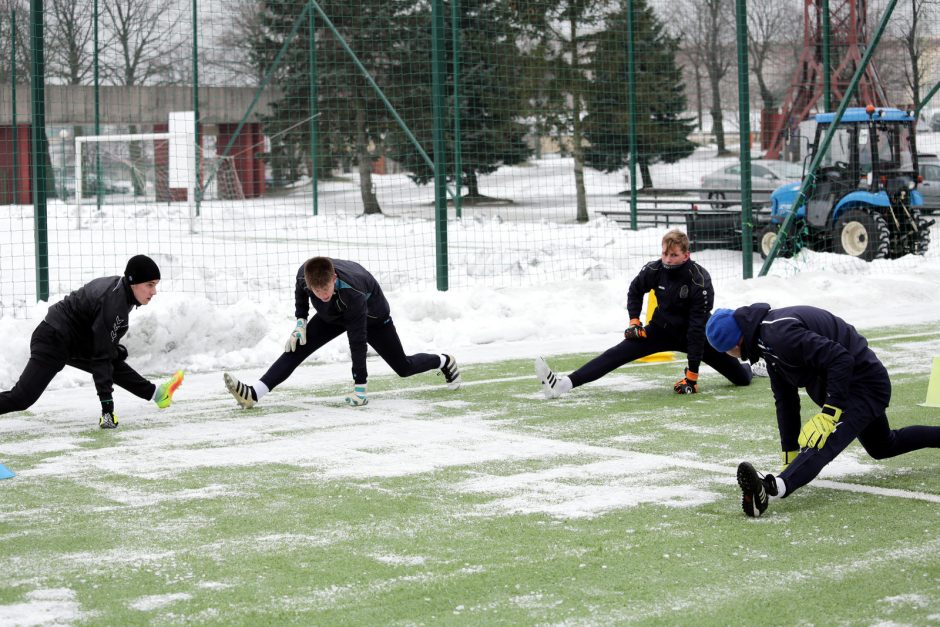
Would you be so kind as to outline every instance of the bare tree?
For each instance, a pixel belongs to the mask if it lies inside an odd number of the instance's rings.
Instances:
[[[801,15],[793,3],[779,0],[749,0],[747,13],[748,31],[748,50],[751,69],[757,82],[758,90],[763,109],[774,110],[784,95],[788,85],[786,76],[782,73],[777,74],[784,77],[784,81],[773,82],[771,78],[773,67],[782,48],[800,40]]]
[[[698,55],[706,72],[711,99],[710,113],[712,120],[712,131],[715,137],[719,156],[728,154],[725,142],[722,99],[722,81],[730,70],[735,59],[733,26],[734,20],[730,0],[686,0],[674,7],[673,20],[678,36],[687,55]]]
[[[563,0],[549,5],[544,26],[542,45],[546,55],[549,80],[542,85],[544,100],[553,104],[547,117],[551,118],[547,125],[554,130],[562,150],[570,153],[573,160],[576,197],[576,219],[579,223],[588,221],[587,199],[584,178],[584,167],[585,163],[583,118],[585,111],[585,94],[589,87],[588,71],[594,46],[592,37],[602,20],[603,11],[610,4],[603,0]]]
[[[150,84],[166,84],[177,71],[175,67],[183,57],[179,53],[188,42],[184,33],[188,32],[183,19],[190,16],[180,10],[176,0],[111,0],[102,3],[104,23],[110,37],[111,44],[101,66],[112,84],[128,86]]]
[[[30,75],[30,39],[29,18],[30,8],[28,0],[0,0],[0,10],[4,16],[16,15],[16,40],[15,44],[16,54],[16,59],[12,60],[10,56],[14,48],[12,44],[12,21],[8,19],[0,20],[0,48],[3,52],[0,56],[0,81],[10,85],[12,78],[13,61],[15,65],[18,82],[28,83]]]
[[[923,93],[924,82],[927,78],[928,72],[927,54],[930,50],[928,32],[930,18],[940,3],[936,0],[909,0],[908,10],[896,13],[892,25],[896,31],[902,43],[904,54],[904,62],[902,73],[905,85],[911,95],[913,107],[919,106]]]
[[[264,8],[262,0],[226,0],[223,11],[225,18],[225,24],[214,30],[215,34],[211,37],[212,45],[205,53],[205,63],[200,66],[212,71],[225,85],[246,85],[255,86],[260,84],[264,73],[259,64],[250,62],[254,43],[264,36],[264,27],[260,16]]]
[[[185,53],[181,53],[187,44],[185,18],[189,16],[188,12],[183,12],[175,0],[110,0],[103,3],[103,21],[108,33],[110,44],[102,58],[102,70],[109,81],[118,85],[129,86],[149,84],[168,84],[182,72],[186,73]],[[143,149],[139,142],[133,140],[128,147],[131,166],[131,178],[135,195],[143,195],[146,184]],[[139,132],[138,125],[133,124],[128,128],[131,134]]]
[[[94,17],[87,7],[87,0],[48,0],[46,6],[47,26],[47,40],[56,44],[46,48],[47,75],[61,80],[68,85],[78,85],[84,83],[93,72],[93,43]]]

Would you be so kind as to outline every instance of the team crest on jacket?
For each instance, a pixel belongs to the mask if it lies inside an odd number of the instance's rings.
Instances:
[[[688,286],[687,285],[683,285],[680,290],[679,294],[680,298],[687,298],[689,290]]]

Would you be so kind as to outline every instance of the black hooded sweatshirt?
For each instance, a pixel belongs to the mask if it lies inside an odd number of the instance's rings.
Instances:
[[[710,276],[706,270],[690,259],[676,268],[667,269],[660,259],[647,263],[630,284],[628,291],[627,306],[628,314],[631,319],[638,318],[642,309],[644,296],[653,289],[658,304],[649,323],[664,329],[672,335],[686,340],[689,370],[697,373],[703,356],[705,341],[705,326],[710,316],[714,297]]]
[[[797,388],[805,388],[811,399],[821,407],[824,403],[844,411],[850,403],[861,404],[874,413],[882,413],[890,398],[890,385],[886,386],[887,372],[862,335],[851,325],[828,311],[810,306],[797,306],[772,309],[764,302],[736,309],[733,315],[742,331],[742,358],[753,363],[763,357],[766,361],[777,408],[778,422],[799,419],[800,403]]]
[[[88,360],[98,396],[102,400],[111,399],[113,391],[113,369],[112,362],[118,355],[117,345],[128,330],[129,313],[138,304],[125,277],[113,276],[95,279],[69,294],[49,309],[44,321],[55,329],[65,339],[69,356]]]

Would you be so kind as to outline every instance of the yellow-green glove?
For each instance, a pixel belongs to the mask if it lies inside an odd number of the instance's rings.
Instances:
[[[838,422],[843,411],[827,404],[823,406],[822,410],[806,423],[802,428],[798,438],[798,442],[801,448],[822,448],[830,435],[835,431]]]
[[[793,451],[782,451],[781,455],[782,461],[781,472],[785,470],[789,465],[789,464],[793,462],[800,451],[798,449]]]

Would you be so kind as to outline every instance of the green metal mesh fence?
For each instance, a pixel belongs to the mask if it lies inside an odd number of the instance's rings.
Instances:
[[[289,288],[295,268],[316,253],[359,260],[389,285],[430,289],[519,286],[555,281],[628,277],[658,252],[661,233],[672,226],[689,232],[695,256],[717,279],[838,267],[854,272],[868,260],[936,254],[930,215],[940,203],[939,108],[937,104],[939,8],[927,0],[875,4],[860,0],[720,0],[621,1],[459,0],[408,1],[176,0],[5,0],[0,18],[0,315],[24,315],[37,299],[67,292],[81,279],[117,272],[129,255],[144,251],[158,259],[170,288],[228,302]],[[854,106],[898,107],[902,112],[866,114],[848,108],[840,124],[815,125],[815,114],[834,111],[843,103]],[[773,205],[770,194],[790,182],[792,188]],[[873,40],[871,62],[857,71]],[[787,219],[794,204],[805,213]]]

